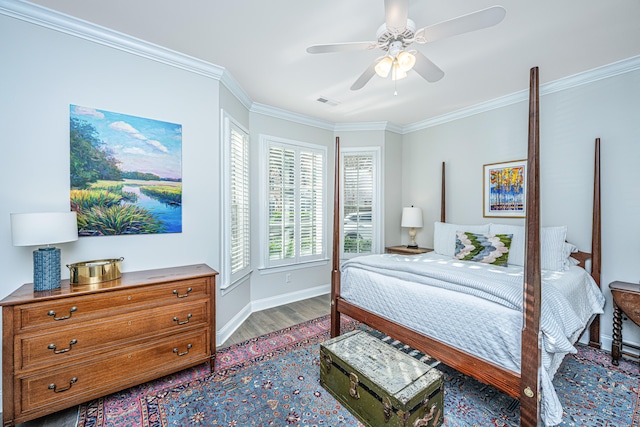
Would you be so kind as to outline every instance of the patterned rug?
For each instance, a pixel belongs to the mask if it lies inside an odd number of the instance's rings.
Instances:
[[[207,426],[362,426],[359,422],[319,385],[318,344],[328,338],[329,318],[325,316],[223,349],[218,352],[215,374],[209,374],[207,363],[82,405],[79,409],[78,427],[154,427],[202,425]],[[611,366],[609,354],[579,345],[577,355],[568,355],[553,381],[565,410],[562,426],[640,427],[640,375],[637,363],[621,360],[619,367]],[[440,363],[437,368],[445,374],[445,427],[519,426],[519,403],[494,388],[482,384]],[[427,363],[437,364],[426,356],[387,338],[389,343]],[[342,331],[362,328],[384,340],[379,334],[343,316]]]

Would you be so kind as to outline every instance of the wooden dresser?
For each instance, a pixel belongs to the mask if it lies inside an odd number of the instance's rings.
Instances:
[[[3,325],[2,372],[3,426],[11,426],[115,392],[210,360],[213,371],[215,359],[215,277],[218,273],[205,264],[123,273],[121,279],[90,285],[70,285],[68,280],[63,281],[60,290],[33,292],[33,284],[24,285],[1,301]]]

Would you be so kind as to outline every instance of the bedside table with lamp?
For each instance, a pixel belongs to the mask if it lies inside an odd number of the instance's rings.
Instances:
[[[415,241],[416,231],[415,229],[423,227],[422,211],[421,208],[412,206],[410,207],[404,207],[402,212],[401,227],[405,228],[409,228],[409,233],[410,241],[408,245],[394,246],[385,247],[386,253],[405,255],[413,255],[420,254],[432,251],[432,249],[419,247]]]

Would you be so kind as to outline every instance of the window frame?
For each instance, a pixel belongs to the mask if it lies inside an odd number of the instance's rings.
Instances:
[[[360,256],[371,254],[381,253],[382,245],[382,226],[383,222],[382,213],[382,170],[381,166],[382,156],[382,152],[381,147],[372,146],[370,147],[345,147],[341,148],[340,157],[340,200],[343,201],[340,205],[340,213],[342,220],[340,226],[340,255],[341,259],[348,259]],[[346,156],[353,156],[356,155],[371,155],[373,168],[373,183],[372,206],[371,210],[372,218],[372,243],[371,252],[353,253],[345,253],[344,249],[345,229],[344,231],[345,206],[344,202],[345,198],[345,175],[344,168]]]
[[[220,289],[227,292],[247,279],[252,272],[251,263],[251,199],[250,195],[251,183],[251,169],[250,136],[249,131],[225,111],[221,109],[221,154],[220,158],[221,182],[221,261],[222,267],[220,277]],[[231,232],[232,223],[231,204],[231,187],[232,183],[231,172],[231,137],[233,128],[242,134],[245,146],[247,159],[246,182],[249,188],[246,195],[248,227],[248,236],[244,239],[247,245],[245,249],[247,260],[245,266],[236,272],[232,273],[231,255],[232,251]]]
[[[327,227],[328,222],[327,207],[327,169],[328,151],[326,146],[262,134],[260,138],[260,216],[260,270],[265,273],[276,272],[289,269],[302,268],[318,263],[327,264],[327,244],[328,240]],[[269,247],[270,243],[269,234],[269,173],[270,151],[271,146],[283,147],[294,150],[296,154],[296,172],[295,223],[294,236],[296,253],[294,257],[271,261]],[[322,155],[321,183],[318,187],[322,190],[320,201],[321,205],[320,210],[322,215],[320,235],[322,250],[317,254],[301,256],[299,252],[300,244],[300,213],[299,184],[300,161],[299,156],[301,152],[311,151]]]

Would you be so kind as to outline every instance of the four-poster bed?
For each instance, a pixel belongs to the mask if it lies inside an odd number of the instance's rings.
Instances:
[[[417,291],[407,286],[414,277],[413,270],[397,275],[382,275],[374,257],[385,257],[380,255],[360,258],[370,260],[370,271],[360,276],[349,270],[348,278],[357,284],[343,290],[340,263],[340,230],[341,216],[339,197],[339,138],[336,139],[336,161],[331,310],[331,337],[339,335],[340,315],[345,314],[415,348],[428,354],[455,369],[493,386],[520,400],[521,426],[538,426],[542,415],[540,403],[542,397],[550,397],[542,401],[543,405],[553,407],[555,391],[546,390],[557,367],[569,349],[558,350],[556,359],[549,343],[557,338],[543,342],[543,337],[552,333],[551,329],[562,329],[564,319],[549,319],[544,316],[541,330],[541,312],[545,311],[541,304],[542,280],[548,281],[551,275],[541,272],[541,239],[539,205],[539,144],[538,69],[533,67],[531,74],[529,116],[528,172],[526,212],[524,267],[520,269],[519,283],[525,282],[519,290],[519,308],[497,308],[497,304],[466,295],[460,299],[468,299],[471,316],[483,316],[481,311],[473,311],[474,306],[496,309],[505,315],[505,321],[520,326],[518,338],[495,336],[496,341],[507,340],[505,347],[520,346],[506,350],[504,355],[485,357],[481,348],[469,350],[454,340],[443,339],[437,331],[433,334],[426,332],[430,327],[394,316],[394,311],[405,313],[392,307],[374,309],[358,298],[366,299],[366,293],[374,293],[373,281],[364,283],[365,289],[358,294],[357,282],[367,275],[396,288],[411,296],[408,301],[414,305],[422,303],[418,296],[430,286],[422,286]],[[571,257],[579,260],[582,267],[588,258],[592,259],[591,276],[596,282],[591,284],[598,293],[600,264],[599,140],[596,140],[592,242],[592,255],[582,252],[572,253]],[[559,339],[567,338],[570,348],[598,309],[588,313],[585,308],[579,322],[583,322],[578,332],[575,327]],[[474,340],[481,347],[499,347],[488,342],[495,337],[476,325]],[[597,315],[590,328],[590,345],[599,347],[599,325]],[[446,294],[453,290],[446,289],[430,295],[428,299],[445,301]],[[443,162],[442,177],[442,200],[441,223],[445,221],[444,168]],[[475,318],[461,319],[461,323],[473,323]],[[496,277],[493,268],[484,279]],[[443,258],[436,258],[436,263],[447,264]],[[445,318],[443,323],[454,323],[455,319]],[[557,305],[545,312],[559,311]],[[545,296],[552,293],[545,284]],[[549,393],[540,394],[541,386]],[[558,412],[557,405],[549,411]],[[552,304],[545,299],[545,306]],[[424,262],[434,262],[425,258]]]

